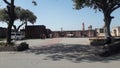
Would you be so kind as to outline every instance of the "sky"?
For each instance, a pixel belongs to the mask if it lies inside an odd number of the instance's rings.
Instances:
[[[84,21],[85,27],[86,31],[87,30],[89,25],[92,25],[93,29],[98,28],[100,28],[104,26],[103,16],[102,12],[97,11],[96,13],[95,10],[88,8],[84,8],[79,10],[75,10],[74,7],[74,2],[73,4],[72,0],[36,0],[37,4],[37,6],[35,6],[32,4],[32,0],[15,0],[15,5],[18,6],[19,6],[25,9],[28,9],[34,13],[37,17],[36,23],[34,25],[45,25],[47,29],[48,28],[54,31],[61,30],[62,27],[64,31],[65,30],[82,30],[82,24]],[[120,9],[118,9],[112,13],[112,16],[116,17],[112,20],[111,27],[113,27],[120,26]],[[6,6],[2,0],[0,0],[0,8],[5,8],[5,6]],[[8,26],[4,23],[0,23],[0,27],[6,27]],[[15,21],[15,24],[18,25],[19,25],[20,21]],[[33,25],[32,24],[29,23],[29,25]],[[11,0],[7,0],[9,1]]]

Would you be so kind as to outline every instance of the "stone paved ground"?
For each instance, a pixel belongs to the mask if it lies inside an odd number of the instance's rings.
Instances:
[[[50,46],[48,45],[59,44],[78,44],[89,45],[90,44],[89,39],[90,38],[54,38],[50,39],[32,39],[26,40],[18,41],[15,43],[25,42],[29,43],[30,46],[45,46],[43,45],[48,46],[46,45]]]
[[[28,43],[29,43],[30,47],[30,49],[22,52],[0,52],[0,68],[119,68],[120,66],[120,55],[118,55],[106,58],[102,58],[98,56],[95,55],[95,53],[100,49],[98,48],[97,48],[89,46],[89,43],[88,38],[55,38],[53,39],[48,39],[42,40],[38,39],[30,40],[23,40]],[[19,43],[23,41],[18,41],[15,43]]]

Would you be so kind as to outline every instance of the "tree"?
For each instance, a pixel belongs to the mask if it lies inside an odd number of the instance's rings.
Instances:
[[[28,23],[29,22],[33,24],[35,23],[37,18],[31,11],[27,9],[23,9],[19,7],[16,7],[15,10],[16,19],[14,20],[20,20],[22,22],[18,27],[17,29],[16,25],[13,24],[13,27],[17,32],[21,26]],[[1,9],[0,12],[0,21],[4,22],[8,24],[9,24],[9,17],[7,13],[6,15],[6,9],[4,8],[5,9]]]
[[[7,4],[7,13],[9,17],[8,20],[9,21],[7,29],[7,44],[10,44],[11,42],[11,29],[13,25],[16,18],[15,12],[14,11],[15,5],[14,4],[14,0],[10,0],[10,2],[6,0],[2,0]],[[33,0],[32,4],[33,3],[36,7],[37,3]]]
[[[15,6],[14,4],[14,0],[11,0],[11,2],[6,1],[8,0],[3,0],[7,5],[7,11],[6,11],[9,17],[8,22],[9,20],[9,23],[7,29],[7,44],[11,44],[11,30],[12,26],[14,23],[15,18],[16,18],[14,10]]]
[[[16,7],[15,13],[16,11],[17,18],[22,22],[18,27],[18,28],[14,25],[13,24],[14,30],[15,28],[17,32],[21,26],[25,24],[26,24],[26,26],[29,21],[32,25],[33,24],[35,23],[37,18],[34,14],[34,12],[33,14],[30,10],[26,9],[23,9],[19,7],[17,9]]]
[[[100,10],[98,11],[103,12],[104,16],[104,20],[105,24],[104,26],[105,38],[111,40],[111,36],[112,38],[110,31],[110,26],[111,22],[114,17],[110,15],[113,14],[111,13],[120,7],[120,0],[73,0],[74,4],[76,9],[81,9],[85,7],[89,7],[95,9],[96,10]]]

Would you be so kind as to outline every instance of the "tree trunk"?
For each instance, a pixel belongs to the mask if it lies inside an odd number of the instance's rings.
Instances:
[[[104,20],[105,24],[104,27],[104,31],[105,35],[106,43],[107,44],[111,43],[111,40],[112,36],[110,30],[110,26],[112,18],[110,15],[110,13],[105,13],[104,16]]]
[[[10,19],[8,24],[7,35],[7,44],[11,44],[11,36],[12,26],[14,22],[15,18],[14,9],[15,5],[14,7],[14,0],[11,0],[11,3],[7,5],[11,8],[8,9],[9,14],[7,15],[9,15],[9,19]]]
[[[110,14],[104,14],[104,19],[105,25],[104,26],[105,38],[111,37],[110,28],[111,21],[111,17]]]
[[[105,34],[105,38],[111,37],[110,28],[110,22],[105,22],[104,30]]]
[[[11,29],[14,21],[10,20],[9,23],[7,30],[7,44],[10,44],[11,42],[11,33],[12,29]]]

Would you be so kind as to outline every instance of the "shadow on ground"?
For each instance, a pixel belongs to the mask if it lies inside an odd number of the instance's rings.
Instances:
[[[43,54],[47,56],[43,59],[46,60],[48,60],[59,61],[63,59],[71,61],[75,63],[86,62],[91,62],[89,63],[94,62],[102,62],[106,63],[114,60],[118,60],[119,62],[120,58],[120,55],[116,55],[109,57],[99,57],[97,54],[102,51],[101,47],[96,47],[88,45],[75,45],[77,44],[71,45],[57,44],[55,45],[50,46],[36,47],[31,48],[28,50],[24,52],[29,53],[35,53],[33,54],[38,55]]]

